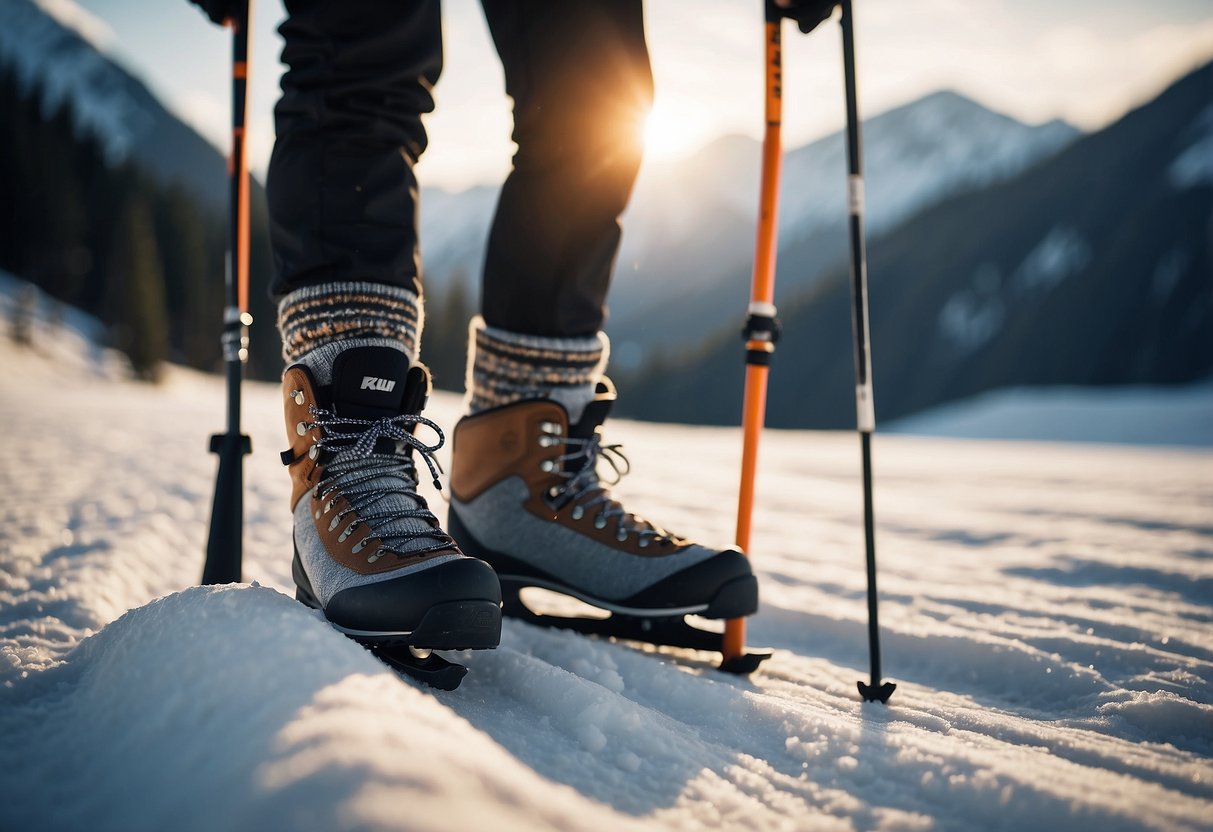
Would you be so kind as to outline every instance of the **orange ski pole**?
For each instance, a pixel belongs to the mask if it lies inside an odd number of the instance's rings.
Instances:
[[[768,2],[765,26],[765,127],[763,143],[759,212],[750,304],[743,334],[746,342],[746,369],[742,418],[743,446],[735,542],[742,552],[749,553],[751,537],[751,523],[759,441],[764,422],[769,368],[779,333],[774,296],[775,272],[777,249],[777,222],[781,156],[782,83],[780,17]],[[726,620],[722,650],[722,670],[740,663],[757,664],[745,661],[746,622],[744,618]]]

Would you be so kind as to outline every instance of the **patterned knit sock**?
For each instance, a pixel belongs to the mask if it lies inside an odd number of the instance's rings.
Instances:
[[[478,316],[471,323],[467,383],[468,396],[467,409],[470,415],[492,407],[532,398],[550,398],[562,404],[568,411],[572,424],[579,420],[585,407],[594,397],[596,384],[602,376],[609,354],[609,341],[604,333],[586,337],[556,338],[514,333],[488,326]]]
[[[287,366],[301,362],[308,365],[319,385],[331,382],[331,364],[338,353],[352,346],[391,346],[406,353],[411,365],[416,364],[423,323],[423,313],[418,296],[411,291],[398,287],[360,282],[342,282],[303,287],[283,297],[278,306],[278,326],[283,342],[283,356]]]

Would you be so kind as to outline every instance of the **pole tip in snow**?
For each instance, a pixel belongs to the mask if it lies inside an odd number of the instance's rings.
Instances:
[[[857,683],[858,690],[863,700],[869,702],[878,701],[883,704],[887,702],[896,688],[896,684],[891,682],[885,682],[882,684],[865,684],[862,680]]]
[[[771,658],[773,654],[772,651],[760,649],[755,651],[741,653],[740,655],[723,658],[718,670],[735,675],[749,675],[756,671],[761,663]]]

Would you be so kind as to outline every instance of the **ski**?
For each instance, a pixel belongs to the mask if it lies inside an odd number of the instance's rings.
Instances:
[[[651,616],[638,616],[612,612],[605,618],[554,615],[535,612],[522,601],[519,592],[529,584],[502,578],[503,615],[537,626],[573,631],[586,635],[608,637],[654,645],[721,652],[722,644],[722,633],[703,629],[688,623],[685,615]],[[718,666],[719,670],[736,675],[749,675],[774,654],[771,650],[760,649],[744,651],[735,656],[726,656]]]
[[[445,691],[452,691],[458,688],[468,670],[466,666],[447,660],[435,653],[405,646],[366,645],[371,653],[390,667],[401,674],[434,688]]]

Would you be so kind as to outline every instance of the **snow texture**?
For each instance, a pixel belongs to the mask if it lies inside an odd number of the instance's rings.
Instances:
[[[1171,184],[1178,189],[1185,189],[1213,185],[1213,103],[1203,111],[1196,124],[1199,135],[1172,163],[1168,171]]]
[[[937,320],[937,331],[941,338],[963,353],[971,352],[993,339],[1004,325],[1008,310],[1027,297],[1033,297],[1050,292],[1067,278],[1082,271],[1089,264],[1091,257],[1090,247],[1076,229],[1061,225],[1052,228],[1030,252],[1005,283],[997,266],[989,262],[978,268],[970,284],[954,293],[941,307]],[[1170,278],[1172,285],[1159,288],[1168,292],[1182,272],[1171,265],[1176,274]],[[1156,284],[1165,284],[1167,273],[1155,278]]]
[[[462,655],[471,670],[460,690],[441,694],[402,680],[291,597],[288,485],[274,452],[283,445],[277,388],[248,384],[244,419],[256,451],[246,464],[245,574],[250,584],[198,589],[215,467],[206,440],[224,421],[222,380],[174,369],[159,389],[99,376],[87,351],[67,362],[68,329],[42,322],[30,348],[1,345],[0,414],[7,438],[0,478],[0,824],[5,829],[919,829],[1208,829],[1213,808],[1213,456],[1208,451],[995,443],[878,435],[875,450],[885,672],[899,686],[888,706],[860,704],[854,685],[867,671],[857,442],[852,435],[771,431],[764,437],[753,549],[764,597],[749,636],[777,653],[749,680],[720,674],[708,654],[618,644],[506,622],[501,649]],[[735,430],[643,425],[613,422],[612,437],[626,443],[637,470],[621,487],[628,503],[672,528],[722,542],[731,534],[739,440]],[[450,427],[460,402],[440,394],[432,415]]]

